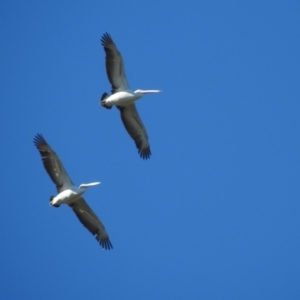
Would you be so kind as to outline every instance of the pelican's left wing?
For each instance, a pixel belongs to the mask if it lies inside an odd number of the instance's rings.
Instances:
[[[73,203],[69,205],[71,207],[81,223],[93,234],[98,242],[99,242],[103,249],[108,250],[113,249],[113,247],[111,243],[108,235],[103,224],[97,216],[92,210],[83,198],[80,198],[80,199]]]
[[[34,143],[36,147],[40,153],[45,168],[50,177],[55,184],[59,193],[64,190],[73,184],[64,167],[58,156],[55,152],[46,141],[41,134],[37,134],[34,139]]]
[[[128,90],[129,86],[126,77],[123,59],[121,54],[118,50],[114,42],[109,34],[105,33],[101,38],[101,42],[106,54],[106,69],[109,80],[112,86],[112,93],[124,90]]]

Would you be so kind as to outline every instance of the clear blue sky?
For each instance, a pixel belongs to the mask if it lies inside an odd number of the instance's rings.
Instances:
[[[1,204],[0,291],[4,299],[300,299],[300,192],[299,187],[300,155],[300,1],[162,1],[147,1],[67,1],[0,1],[1,43],[0,121],[1,135]],[[147,162],[140,159],[133,143],[123,127],[117,109],[107,110],[98,105],[100,96],[111,89],[104,68],[104,52],[99,41],[105,31],[110,33],[124,57],[128,81],[132,89],[162,89],[164,93],[146,96],[137,102],[137,107],[149,134],[152,156]],[[56,191],[42,165],[40,157],[32,142],[35,133],[41,133],[61,158],[75,184],[101,180],[102,184],[87,191],[85,198],[104,223],[114,246],[113,251],[103,251],[91,234],[81,225],[71,210],[65,206],[58,209],[49,207],[49,199]]]

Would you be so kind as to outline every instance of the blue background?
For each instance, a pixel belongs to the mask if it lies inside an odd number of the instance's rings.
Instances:
[[[300,92],[300,1],[163,1],[0,1],[1,43],[0,123],[1,137],[1,207],[0,288],[3,299],[300,299],[300,204],[299,200]],[[152,156],[147,162],[140,159],[134,144],[123,127],[117,109],[107,110],[99,106],[99,97],[110,89],[104,66],[104,52],[99,41],[105,31],[110,33],[124,57],[128,81],[132,89],[163,89],[162,94],[148,95],[137,102],[137,108],[149,134]],[[49,197],[57,192],[44,169],[39,155],[32,142],[35,133],[41,133],[60,157],[73,181],[77,184],[101,180],[102,185],[89,189],[84,197],[104,223],[114,246],[113,251],[104,251],[67,206],[57,209],[49,207]]]

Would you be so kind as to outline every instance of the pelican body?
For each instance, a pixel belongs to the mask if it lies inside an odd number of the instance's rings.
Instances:
[[[84,184],[80,184],[79,188],[73,185],[59,193],[56,197],[52,196],[50,198],[50,205],[53,206],[58,207],[62,204],[67,204],[69,205],[76,201],[80,199],[82,194],[86,191],[89,186],[92,186],[100,184],[100,182],[94,182],[96,183]]]
[[[100,103],[104,108],[110,109],[115,105],[120,111],[122,121],[128,133],[135,142],[137,148],[140,155],[143,159],[147,159],[150,157],[151,153],[147,132],[139,116],[135,106],[135,102],[146,94],[157,93],[161,92],[161,90],[143,90],[139,89],[134,92],[130,90],[126,77],[123,59],[121,54],[117,48],[111,37],[107,32],[102,36],[101,41],[102,45],[106,54],[106,70],[108,78],[112,86],[111,90],[112,94],[103,93]]]
[[[109,96],[106,93],[102,94],[106,96],[104,98],[101,102],[101,105],[104,106],[109,109],[114,105],[122,107],[133,103],[137,100],[143,97],[145,94],[156,93],[161,92],[158,90],[137,90],[133,92],[129,90],[127,91],[123,91],[117,92]]]
[[[42,135],[37,134],[34,139],[34,143],[41,155],[44,167],[52,180],[56,186],[58,194],[50,197],[50,205],[58,208],[61,204],[65,204],[72,208],[73,211],[76,215],[81,223],[94,235],[96,239],[105,250],[109,250],[113,248],[104,226],[100,220],[85,201],[82,196],[84,194],[88,187],[99,185],[101,182],[96,182],[85,184],[81,184],[78,188],[73,184],[57,154],[51,148]]]

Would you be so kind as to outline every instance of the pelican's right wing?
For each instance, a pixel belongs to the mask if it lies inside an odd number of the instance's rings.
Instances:
[[[80,199],[73,203],[68,205],[71,207],[81,223],[93,234],[98,242],[99,242],[103,249],[108,250],[113,249],[113,247],[110,241],[107,233],[104,226],[100,220],[97,216],[92,210],[83,198],[80,198]]]
[[[58,156],[52,149],[41,134],[37,134],[34,139],[34,143],[36,147],[39,151],[43,161],[44,167],[52,180],[55,184],[58,192],[62,191],[73,184],[65,169]]]
[[[128,85],[125,72],[123,59],[121,54],[118,50],[110,35],[106,33],[101,37],[101,42],[106,54],[106,67],[107,75],[112,86],[112,93],[124,90],[129,90],[129,85]]]
[[[125,107],[118,106],[119,111],[120,109],[121,114],[121,118],[124,125],[127,131],[131,137],[135,142],[137,148],[140,155],[142,159],[147,159],[151,156],[150,146],[148,141],[148,137],[146,129],[143,124],[139,116],[134,103],[132,103],[132,104],[124,106]]]

